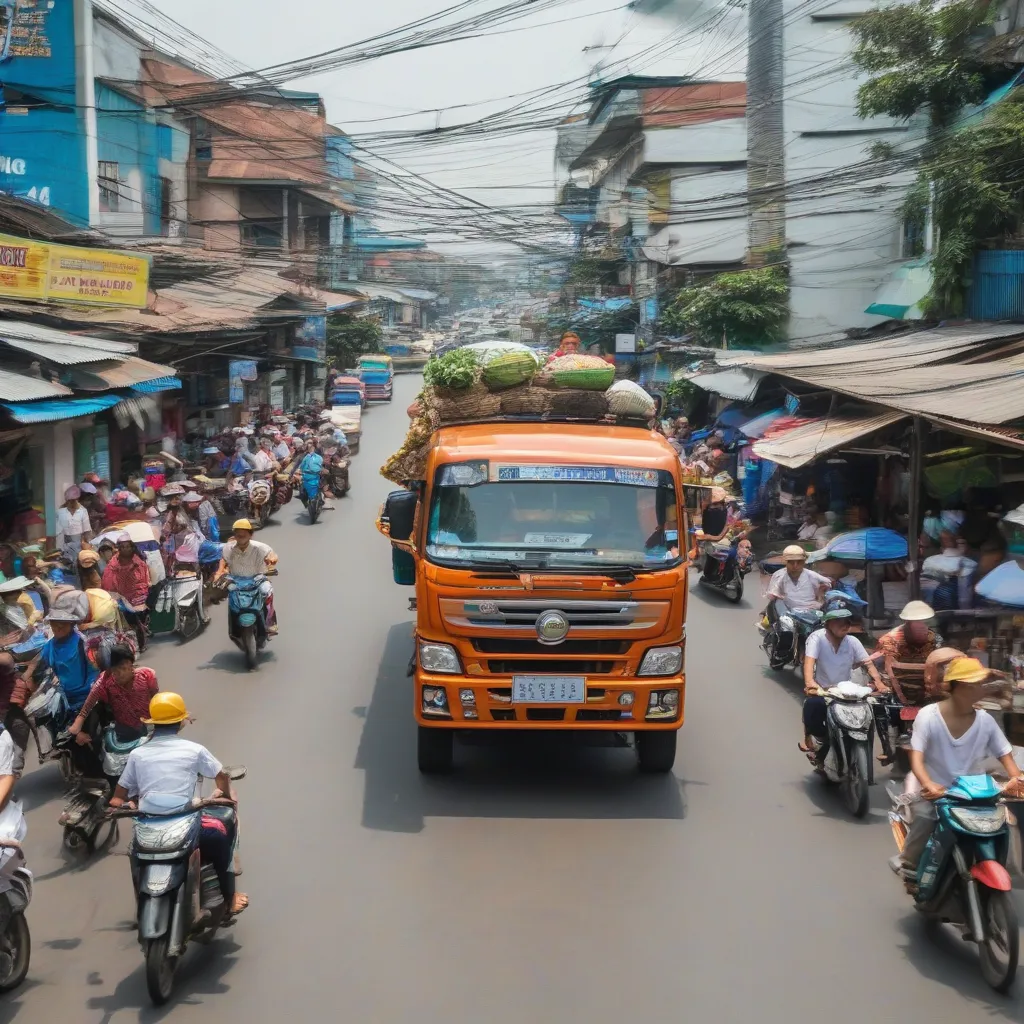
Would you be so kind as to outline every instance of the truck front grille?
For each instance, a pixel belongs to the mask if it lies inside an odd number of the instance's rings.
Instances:
[[[665,629],[670,604],[666,601],[594,600],[531,599],[527,600],[515,599],[499,600],[442,598],[440,602],[441,613],[449,627],[458,634],[468,629],[485,630],[490,634],[533,631],[538,617],[545,611],[557,610],[564,614],[569,623],[568,642],[579,637],[579,631],[596,630],[620,634]]]
[[[542,645],[536,639],[506,637],[488,638],[474,637],[471,642],[474,650],[480,653],[518,655],[531,654],[541,656],[554,654],[558,656],[577,655],[595,656],[606,655],[626,655],[629,651],[631,643],[627,640],[567,640],[555,646]]]
[[[497,675],[534,674],[573,675],[599,675],[612,673],[617,662],[579,659],[548,658],[533,660],[524,659],[508,660],[487,660],[488,672]]]

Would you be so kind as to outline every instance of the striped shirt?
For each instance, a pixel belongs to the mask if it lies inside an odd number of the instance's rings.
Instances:
[[[93,685],[79,715],[85,718],[99,702],[107,703],[116,724],[137,729],[143,724],[142,719],[149,717],[149,706],[151,698],[159,689],[155,671],[146,667],[135,668],[133,682],[125,687],[115,681],[110,671],[104,671]]]

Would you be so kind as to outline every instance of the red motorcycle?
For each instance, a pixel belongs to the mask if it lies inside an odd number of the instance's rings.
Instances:
[[[286,473],[276,473],[274,480],[274,488],[271,507],[271,514],[275,513],[282,507],[290,502],[293,496],[293,487],[291,481],[290,475]]]

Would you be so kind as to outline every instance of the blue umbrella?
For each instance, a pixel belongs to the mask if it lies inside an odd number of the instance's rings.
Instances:
[[[746,436],[752,438],[761,438],[776,421],[787,415],[784,409],[780,408],[760,414],[739,427],[739,431]]]
[[[906,538],[892,530],[876,527],[870,527],[841,534],[832,539],[825,548],[810,555],[808,559],[811,563],[829,559],[852,562],[877,562],[905,560],[908,556],[908,544]]]
[[[984,577],[975,587],[976,594],[988,601],[1010,607],[1024,607],[1024,570],[1014,561],[1008,561],[999,565]]]

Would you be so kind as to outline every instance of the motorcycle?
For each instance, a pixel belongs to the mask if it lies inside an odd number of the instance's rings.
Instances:
[[[272,512],[272,486],[263,476],[254,475],[247,488],[255,527],[259,529],[264,527],[269,523]]]
[[[716,545],[713,555],[702,552],[698,565],[700,572],[698,582],[704,586],[722,593],[733,603],[739,603],[743,595],[743,579],[750,571],[750,561],[740,560],[732,545]]]
[[[227,580],[229,613],[228,617],[229,637],[244,653],[247,667],[250,671],[256,668],[258,663],[258,652],[264,648],[269,638],[266,619],[266,600],[261,590],[262,584],[268,581],[266,575],[260,574],[254,577],[228,576]]]
[[[0,993],[13,990],[23,983],[29,968],[31,953],[31,936],[25,912],[32,899],[34,882],[31,871],[27,868],[25,855],[19,839],[25,834],[24,816],[18,808],[17,815],[19,821],[14,830],[15,835],[0,836]],[[13,814],[10,804],[4,813]]]
[[[869,786],[874,783],[872,757],[875,722],[874,710],[867,698],[874,691],[870,688],[847,681],[820,692],[827,702],[826,722],[827,726],[827,737],[823,744],[815,740],[815,767],[829,782],[839,785],[848,810],[854,817],[861,818],[868,812]]]
[[[115,845],[117,838],[117,824],[106,815],[107,802],[123,772],[130,752],[150,738],[146,735],[124,741],[117,738],[116,727],[111,723],[103,730],[101,759],[102,778],[88,779],[75,772],[70,757],[70,746],[77,741],[68,733],[62,733],[57,739],[57,749],[68,758],[68,772],[75,784],[68,801],[58,821],[64,830],[64,846],[73,853],[82,850],[91,855],[98,847]],[[107,825],[109,829],[101,842],[99,837]]]
[[[56,673],[47,668],[37,689],[24,705],[24,711],[29,721],[36,746],[39,764],[57,760],[63,781],[68,785],[74,780],[70,768],[70,760],[66,753],[57,747],[57,739],[71,723],[72,719],[66,698]]]
[[[807,637],[820,627],[823,613],[817,609],[791,610],[778,614],[769,605],[758,624],[758,630],[762,637],[761,647],[768,656],[769,666],[776,671],[793,666],[798,667],[802,664]]]
[[[274,490],[271,505],[271,514],[275,513],[282,507],[290,502],[293,496],[293,490],[290,480],[290,476],[286,473],[277,473],[274,477]]]
[[[134,819],[130,854],[132,874],[137,903],[138,941],[144,952],[147,988],[154,1006],[164,1005],[171,997],[177,967],[191,940],[209,944],[217,930],[234,922],[225,905],[216,873],[211,865],[201,863],[199,843],[203,815],[219,819],[227,828],[234,828],[234,874],[240,873],[237,857],[238,839],[237,815],[232,800],[217,798],[195,800],[185,807],[162,807],[158,797],[146,810],[129,808],[110,811],[112,818],[130,817]],[[233,780],[243,779],[245,768],[226,769]]]
[[[324,506],[324,494],[322,486],[317,486],[315,494],[307,497],[306,507],[309,519],[310,525],[315,524]]]
[[[1011,892],[1012,882],[1006,867],[1010,844],[1009,818],[999,785],[988,775],[958,777],[942,798],[934,802],[937,824],[921,856],[916,877],[915,909],[931,920],[959,926],[964,939],[978,944],[981,972],[986,982],[998,992],[1007,992],[1015,977],[1019,952],[1019,925]],[[902,853],[909,830],[908,797],[893,784],[888,789],[894,806],[888,815],[898,850]]]

